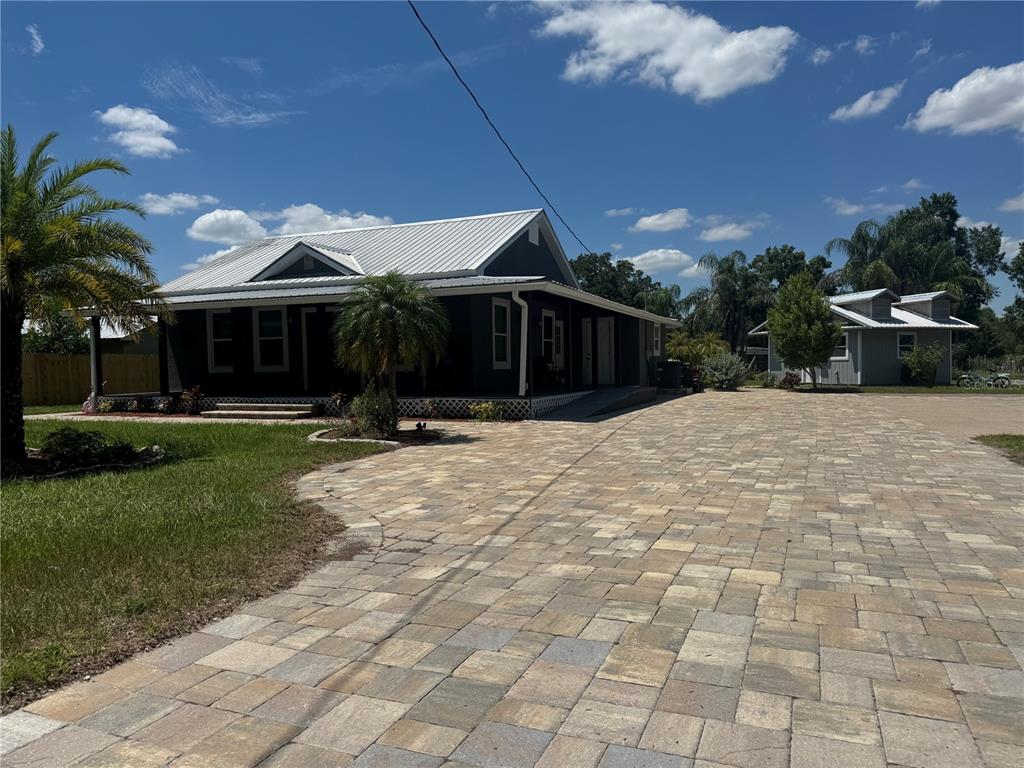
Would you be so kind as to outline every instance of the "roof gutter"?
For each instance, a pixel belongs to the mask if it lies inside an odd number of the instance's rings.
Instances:
[[[521,298],[518,288],[512,289],[512,300],[521,308],[520,339],[519,380],[518,397],[525,397],[527,392],[527,361],[528,353],[529,307],[527,302]]]

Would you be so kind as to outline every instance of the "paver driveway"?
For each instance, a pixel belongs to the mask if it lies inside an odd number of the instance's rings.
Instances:
[[[247,607],[230,618],[39,701],[6,719],[6,765],[175,766],[585,766],[818,767],[902,766],[963,768],[1022,765],[1024,522],[1024,471],[985,447],[945,437],[859,396],[800,397],[774,391],[688,397],[594,424],[535,423],[466,428],[463,439],[333,467],[305,478],[302,489],[352,520],[356,532],[381,545],[352,562],[333,562],[287,591]]]

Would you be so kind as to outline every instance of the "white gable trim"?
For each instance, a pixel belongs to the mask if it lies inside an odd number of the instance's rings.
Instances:
[[[265,280],[284,271],[300,260],[308,256],[327,267],[335,271],[341,276],[357,276],[363,274],[352,266],[341,261],[344,254],[339,253],[338,258],[334,258],[306,243],[299,242],[256,275],[248,282],[255,282]]]

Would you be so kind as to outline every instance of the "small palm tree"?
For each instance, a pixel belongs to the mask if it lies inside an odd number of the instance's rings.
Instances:
[[[446,345],[449,323],[443,304],[420,284],[406,279],[394,271],[384,275],[368,277],[343,305],[334,326],[337,360],[341,365],[370,377],[375,388],[390,392],[392,399],[396,393],[396,371],[400,363],[425,365],[440,357]]]
[[[79,162],[48,173],[56,161],[47,151],[58,135],[52,132],[39,141],[21,164],[13,128],[10,124],[0,136],[0,225],[3,234],[0,249],[0,367],[0,394],[3,400],[0,421],[0,457],[3,475],[16,474],[25,461],[22,385],[22,329],[26,319],[36,319],[64,310],[79,318],[82,308],[90,308],[121,331],[134,332],[151,324],[151,315],[165,313],[166,306],[156,291],[156,275],[148,260],[151,244],[127,224],[109,217],[115,211],[145,215],[134,203],[102,197],[84,178],[98,170],[128,175],[128,169],[116,160],[103,158]]]

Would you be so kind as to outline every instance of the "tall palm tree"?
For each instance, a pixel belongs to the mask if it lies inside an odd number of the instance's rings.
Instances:
[[[748,319],[752,308],[760,304],[770,303],[771,289],[747,266],[747,256],[738,250],[721,257],[712,252],[705,255],[698,261],[698,267],[708,275],[710,285],[692,290],[681,302],[682,309],[689,314],[688,323],[693,333],[705,330],[720,329],[732,350],[745,349]]]
[[[334,326],[337,360],[341,365],[370,377],[375,386],[395,396],[396,373],[399,363],[427,364],[441,355],[445,347],[449,325],[447,314],[441,302],[418,283],[407,280],[395,271],[384,275],[368,277],[343,305]]]
[[[14,129],[9,125],[0,137],[0,225],[3,234],[0,249],[0,404],[0,457],[3,475],[15,474],[25,462],[22,384],[22,329],[26,319],[36,319],[56,311],[67,311],[79,318],[82,308],[90,308],[121,331],[134,332],[151,324],[151,315],[167,311],[156,290],[156,275],[148,260],[151,244],[128,225],[109,216],[119,211],[144,216],[144,212],[133,203],[104,197],[84,179],[99,170],[128,175],[128,169],[116,160],[104,158],[82,161],[50,172],[57,160],[47,152],[58,135],[52,132],[39,141],[21,164]]]
[[[866,220],[859,223],[850,238],[834,238],[826,244],[825,251],[828,256],[838,253],[846,257],[846,263],[839,269],[824,278],[833,288],[849,287],[855,290],[862,290],[861,286],[865,270],[871,262],[880,259],[883,249],[883,225],[874,220]]]

